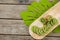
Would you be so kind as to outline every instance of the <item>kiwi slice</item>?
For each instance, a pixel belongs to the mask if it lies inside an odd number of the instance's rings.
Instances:
[[[40,21],[41,22],[43,23],[43,27],[33,26],[32,26],[31,30],[35,33],[39,35],[43,35],[49,31],[58,21],[57,19],[52,17],[52,16],[49,15],[48,17],[46,16],[45,18],[41,18]]]
[[[41,18],[40,20],[44,25],[46,23],[46,19],[45,18]]]

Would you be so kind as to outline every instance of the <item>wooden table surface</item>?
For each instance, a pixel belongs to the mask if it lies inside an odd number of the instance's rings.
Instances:
[[[19,0],[0,0],[0,40],[37,40],[35,39],[34,39],[29,35],[28,28],[24,23],[19,14],[20,14],[20,12],[27,9],[27,4],[30,4],[31,2],[31,0],[27,2],[22,2],[24,3],[19,2]],[[48,36],[41,40],[60,40],[60,33],[50,33]],[[22,6],[22,4],[23,4],[23,5]]]

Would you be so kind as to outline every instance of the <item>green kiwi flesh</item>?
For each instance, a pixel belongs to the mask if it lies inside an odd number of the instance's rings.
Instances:
[[[31,30],[33,30],[31,31],[39,35],[43,35],[49,31],[54,25],[58,23],[58,20],[50,15],[49,14],[47,18],[45,17],[46,18],[42,18],[39,20],[42,24],[43,22],[43,27],[39,27],[35,25],[33,26],[32,26]]]

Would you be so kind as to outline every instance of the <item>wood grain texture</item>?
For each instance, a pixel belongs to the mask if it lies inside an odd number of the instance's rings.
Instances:
[[[20,12],[26,10],[27,9],[27,5],[0,5],[0,18],[14,18],[21,19],[20,16]]]
[[[20,12],[26,10],[27,9],[27,5],[19,5],[22,3],[17,0],[0,0],[0,40],[34,40],[30,35],[28,29],[28,27],[24,24],[23,20],[19,20],[21,19],[20,14]],[[50,33],[48,36],[41,40],[60,40],[60,33]],[[32,0],[28,0],[30,1],[25,3],[27,4],[29,3],[32,2]],[[13,5],[12,6],[12,4],[13,4]]]
[[[24,35],[28,35],[29,34],[28,31],[28,27],[27,27],[24,25],[22,24],[24,24],[22,20],[1,20],[0,18],[0,34],[15,34]]]
[[[0,40],[35,40],[30,36],[19,36],[7,35],[0,35]]]

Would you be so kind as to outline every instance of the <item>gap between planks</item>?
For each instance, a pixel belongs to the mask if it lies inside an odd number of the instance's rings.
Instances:
[[[0,5],[30,5],[32,3],[0,3]]]
[[[0,18],[0,19],[7,20],[22,20],[24,19],[13,18]]]
[[[33,0],[0,0],[0,4],[5,5],[26,5],[31,4],[32,1],[33,3]]]

